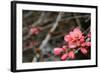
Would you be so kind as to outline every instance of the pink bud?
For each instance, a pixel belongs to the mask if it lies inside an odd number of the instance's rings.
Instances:
[[[85,42],[80,45],[83,47],[87,46],[86,45],[86,43]]]
[[[85,39],[85,37],[83,36],[81,36],[81,39]]]
[[[69,36],[71,35],[65,35],[64,38],[65,41],[68,42],[72,40],[73,39]]]
[[[83,43],[84,41],[84,39],[80,39],[80,42]]]
[[[86,42],[86,46],[90,47],[91,46],[91,42]]]
[[[68,54],[64,54],[61,56],[61,60],[66,60],[68,56]]]
[[[90,37],[91,39],[91,33],[90,33],[87,35],[89,39]]]
[[[61,49],[63,48],[54,48],[54,54],[56,55],[60,55],[63,50]]]
[[[83,54],[87,54],[87,49],[86,48],[82,48],[80,49]]]
[[[76,58],[75,57],[75,55],[73,51],[71,51],[68,53],[68,57],[72,59]]]
[[[34,27],[30,29],[30,33],[33,34],[37,35],[37,33],[38,35],[40,31],[39,30],[37,27]]]

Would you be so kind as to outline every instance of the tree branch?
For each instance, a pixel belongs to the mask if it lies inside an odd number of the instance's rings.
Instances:
[[[50,31],[51,32],[53,32],[56,28],[58,25],[59,20],[60,21],[63,14],[64,13],[60,12],[57,17],[56,21],[53,25]],[[51,34],[49,32],[46,37],[43,41],[39,48],[42,50],[48,42],[51,36]]]
[[[75,20],[80,29],[83,30],[82,26],[81,25],[80,21],[76,16],[78,15],[74,14],[73,14],[75,18]]]
[[[45,53],[44,48],[50,39],[51,38],[51,34],[49,33],[48,33],[44,40],[42,42],[39,48],[43,54],[44,51]],[[56,28],[57,27],[60,20],[63,14],[64,13],[60,12],[57,17],[56,21],[53,25],[50,31],[51,32],[53,32]],[[40,56],[40,60],[42,60],[43,56],[41,54]],[[34,61],[34,57],[33,60],[31,61]]]
[[[74,16],[70,17],[69,17],[65,19],[62,19],[58,22],[62,21],[66,21],[66,24],[69,20],[77,18],[82,18],[90,16],[88,15],[83,15],[85,16],[80,16],[72,17]],[[53,23],[49,24],[48,25],[44,27],[40,27],[42,31],[43,30],[47,29],[51,27],[52,27]],[[22,39],[24,40],[28,39],[31,35],[29,34]],[[23,30],[24,30],[24,29],[23,28]]]
[[[23,18],[26,18],[32,14],[34,12],[29,12],[23,16],[25,17]]]

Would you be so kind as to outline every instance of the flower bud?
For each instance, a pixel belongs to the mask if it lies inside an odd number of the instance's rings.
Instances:
[[[63,50],[61,49],[63,48],[54,48],[54,54],[56,55],[60,55]]]
[[[87,54],[87,49],[86,48],[82,48],[80,49],[83,54]]]
[[[90,47],[91,46],[91,42],[86,42],[86,46]]]
[[[68,57],[72,59],[76,58],[75,57],[75,55],[73,51],[71,51],[68,53]]]
[[[66,60],[68,56],[68,54],[64,54],[61,56],[61,60]]]

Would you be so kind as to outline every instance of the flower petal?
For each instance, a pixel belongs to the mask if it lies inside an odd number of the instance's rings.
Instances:
[[[66,60],[68,58],[68,54],[65,54],[61,56],[61,60]]]
[[[76,58],[75,57],[75,55],[73,51],[71,51],[68,53],[68,57],[72,59]]]
[[[63,50],[61,49],[63,48],[54,48],[54,54],[56,55],[60,55]]]
[[[83,54],[87,54],[87,49],[86,48],[82,48],[80,49]]]

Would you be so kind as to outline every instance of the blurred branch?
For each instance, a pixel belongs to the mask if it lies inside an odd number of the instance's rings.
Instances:
[[[42,12],[39,18],[36,22],[32,24],[33,27],[43,22],[43,21],[45,17],[45,12]]]
[[[79,16],[79,15],[75,17],[71,16],[73,17],[67,17],[69,18],[59,20],[59,22],[61,22],[65,21],[67,24],[69,20],[77,18],[84,18],[89,16],[90,15]],[[41,30],[49,29],[48,28],[52,27],[53,23],[49,24],[47,26],[41,27],[40,26]],[[31,35],[29,34],[22,39],[24,40],[28,39]],[[25,29],[28,29],[24,27],[23,29],[25,32]]]
[[[59,38],[65,35],[67,33],[63,33],[63,34],[58,35],[51,38],[51,40]]]
[[[86,34],[90,31],[90,27],[92,26],[90,26],[82,33]]]
[[[31,15],[32,15],[33,12],[29,12],[23,16],[25,17],[23,18],[26,18]]]
[[[90,15],[86,15],[82,16],[83,15],[79,16],[79,15],[75,17],[72,16],[72,17],[65,18],[60,20],[60,22],[64,22],[68,23],[69,20],[77,18],[85,18],[89,16]],[[53,26],[51,25],[53,24],[48,24],[48,25],[40,28],[43,30],[47,29]]]
[[[86,24],[91,18],[91,16],[90,16],[85,20]]]
[[[53,25],[50,31],[51,32],[53,32],[56,28],[57,27],[60,20],[63,14],[64,13],[60,12],[57,17],[56,21]],[[39,48],[42,50],[47,43],[50,39],[51,35],[49,32],[46,37],[42,42],[42,43]]]
[[[78,15],[74,14],[73,14],[75,18],[75,20],[80,29],[83,30],[82,26],[81,25],[80,21],[76,16]]]
[[[36,22],[32,24],[32,27],[34,27],[38,25],[41,25],[47,22],[48,20],[45,19],[50,15],[49,11],[48,13],[44,12],[42,12],[39,18]]]
[[[44,48],[50,39],[51,38],[51,34],[49,33],[48,33],[44,40],[42,42],[39,48],[42,52],[43,53],[44,52]],[[57,17],[56,21],[55,22],[50,30],[50,32],[53,32],[56,28],[58,25],[61,18],[63,14],[64,13],[60,12]],[[43,58],[42,54],[41,56],[40,54],[40,60],[44,59]],[[34,57],[33,60],[34,62]]]
[[[61,20],[61,21],[66,20],[77,19],[81,18],[85,18],[89,16],[90,15],[75,15],[74,17],[72,16]]]

